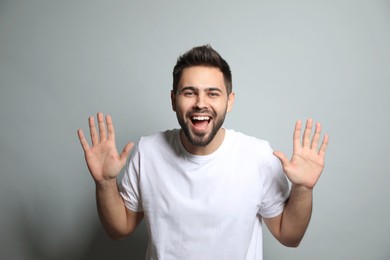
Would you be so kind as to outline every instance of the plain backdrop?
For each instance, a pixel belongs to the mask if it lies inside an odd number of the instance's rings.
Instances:
[[[284,248],[265,230],[264,259],[305,259],[328,260],[362,259],[381,260],[390,259],[389,239],[390,225],[389,190],[390,172],[390,117],[390,1],[308,1],[179,1],[173,0],[121,1],[46,1],[0,0],[0,7],[0,236],[0,259],[46,260],[51,259],[143,259],[148,239],[144,223],[128,240],[111,241],[103,231],[97,216],[94,194],[94,184],[87,169],[76,132],[79,127],[88,132],[87,118],[99,111],[112,114],[116,129],[118,150],[130,141],[136,142],[142,136],[179,126],[170,105],[171,73],[178,56],[194,46],[209,43],[228,61],[232,69],[236,102],[225,123],[226,127],[270,141],[274,149],[281,150],[290,155],[292,150],[292,132],[296,120],[310,117],[321,122],[330,139],[326,167],[314,193],[314,209],[311,224],[300,247],[296,249]]]

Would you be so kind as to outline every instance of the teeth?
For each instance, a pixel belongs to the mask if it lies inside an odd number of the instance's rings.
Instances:
[[[196,116],[191,119],[196,120],[202,121],[205,120],[209,120],[209,117],[207,116]]]

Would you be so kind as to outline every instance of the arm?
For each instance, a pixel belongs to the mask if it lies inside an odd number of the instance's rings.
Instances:
[[[115,133],[111,117],[107,114],[106,121],[108,134],[106,134],[106,129],[104,121],[104,117],[102,113],[97,113],[99,134],[97,133],[93,116],[89,118],[89,124],[92,146],[89,145],[81,129],[78,130],[78,135],[84,152],[87,165],[96,185],[96,195],[98,212],[102,223],[105,229],[112,239],[118,239],[123,238],[133,232],[143,217],[143,213],[132,212],[125,207],[123,200],[119,193],[116,179],[124,165],[133,145],[131,142],[127,144],[119,156],[115,144]]]
[[[296,124],[293,139],[293,155],[290,161],[282,152],[274,152],[274,155],[278,157],[282,164],[284,172],[292,184],[291,192],[283,213],[276,217],[272,218],[264,219],[267,226],[275,237],[284,245],[294,247],[298,246],[302,239],[310,221],[312,209],[312,195],[313,189],[319,178],[324,167],[326,149],[328,144],[328,137],[326,134],[318,150],[318,145],[320,138],[321,126],[318,122],[311,142],[310,139],[312,128],[312,120],[308,119],[303,136],[302,144],[300,143],[301,123],[299,120]]]
[[[97,206],[100,219],[106,231],[112,239],[120,239],[124,238],[133,232],[141,221],[143,217],[143,212],[134,212],[126,208],[124,204],[123,200],[119,193],[116,179],[101,182],[96,184],[96,194]]]

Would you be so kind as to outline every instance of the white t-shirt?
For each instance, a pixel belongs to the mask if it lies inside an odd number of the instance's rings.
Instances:
[[[222,144],[214,153],[204,156],[196,156],[187,152],[181,143],[178,128],[142,138],[133,152],[120,185],[120,192],[128,209],[136,212],[143,211],[149,235],[149,242],[146,259],[160,260],[185,259],[257,260],[262,258],[262,230],[261,217],[274,217],[282,213],[289,191],[287,180],[282,170],[280,162],[273,154],[269,143],[228,129]]]

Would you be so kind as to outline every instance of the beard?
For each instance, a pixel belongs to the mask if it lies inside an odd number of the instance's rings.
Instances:
[[[200,133],[196,133],[192,132],[189,126],[185,123],[183,118],[181,118],[177,113],[177,118],[180,126],[184,133],[188,141],[194,146],[200,147],[204,147],[208,145],[214,138],[217,133],[222,126],[224,122],[226,115],[226,111],[221,117],[217,117],[215,112],[212,112],[212,116],[213,120],[208,123],[213,123],[212,127],[211,132]],[[200,111],[197,110],[190,113],[188,113],[187,118],[190,118],[190,114],[195,113],[201,113],[206,111]]]

